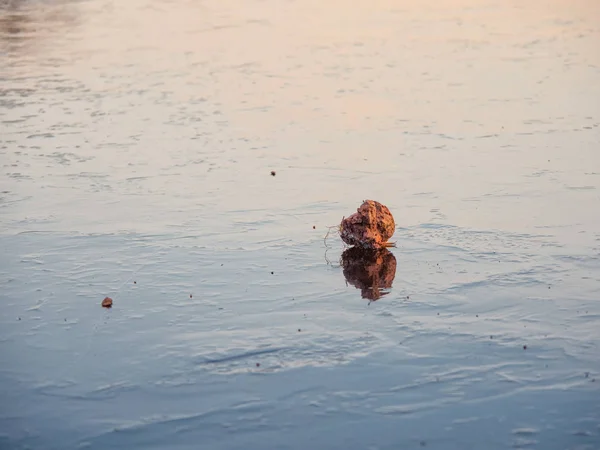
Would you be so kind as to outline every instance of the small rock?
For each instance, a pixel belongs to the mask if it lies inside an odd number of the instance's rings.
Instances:
[[[395,231],[395,224],[393,216],[387,207],[378,202],[371,200],[366,200],[357,210],[357,212],[348,217],[343,219],[340,225],[340,237],[348,245],[374,249],[384,247],[387,241],[391,238]]]
[[[299,327],[298,332],[301,332],[301,329]]]
[[[113,302],[112,298],[108,297],[104,297],[106,298],[102,301],[102,307],[109,308],[111,308],[113,303]]]
[[[316,226],[313,225],[313,229],[316,229]]]
[[[256,367],[260,367],[260,363],[256,363]]]
[[[274,171],[269,172],[271,173],[271,176],[276,176],[276,172]]]
[[[191,293],[189,297],[191,298],[189,299],[193,298],[192,294]]]
[[[524,345],[523,348],[525,351],[527,349],[527,345]]]

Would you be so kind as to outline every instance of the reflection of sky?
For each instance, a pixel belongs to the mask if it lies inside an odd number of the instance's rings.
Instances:
[[[128,67],[147,74],[168,66],[180,77],[168,88],[180,101],[189,98],[189,83],[209,87],[230,117],[256,132],[269,133],[294,124],[319,128],[325,137],[331,129],[375,130],[402,127],[405,120],[418,121],[427,132],[433,127],[442,134],[499,133],[502,126],[517,127],[525,120],[534,118],[538,102],[548,101],[550,117],[591,116],[596,102],[588,89],[596,89],[594,70],[568,71],[568,66],[580,60],[592,65],[600,63],[597,28],[598,8],[596,2],[556,2],[541,9],[539,3],[508,7],[480,6],[473,1],[419,2],[355,2],[350,5],[333,2],[298,2],[279,9],[231,1],[221,3],[155,2],[137,0],[116,7],[109,2],[47,3],[40,9],[37,2],[22,2],[21,26],[43,36],[52,32],[56,39],[67,33],[74,34],[68,48],[54,47],[46,57],[63,57],[69,71],[110,64],[120,71]],[[512,99],[530,99],[514,114],[507,114]],[[74,12],[86,26],[73,33]],[[262,109],[273,115],[267,122],[254,112]],[[565,50],[575,44],[576,52]],[[140,15],[140,5],[147,5]]]
[[[29,38],[18,43],[28,51],[14,52],[0,70],[13,92],[37,92],[26,100],[19,94],[3,100],[21,107],[4,111],[1,119],[13,124],[4,134],[17,141],[33,135],[24,145],[38,145],[39,136],[61,129],[64,148],[78,148],[78,157],[93,158],[80,171],[101,176],[111,174],[106,184],[83,177],[75,180],[111,196],[102,186],[112,186],[115,195],[131,190],[178,197],[182,210],[191,205],[179,195],[208,191],[218,206],[239,211],[251,203],[267,210],[285,203],[291,208],[317,202],[343,201],[325,224],[334,224],[364,198],[377,198],[399,212],[402,225],[439,220],[478,228],[520,231],[525,227],[595,224],[598,213],[586,206],[594,198],[598,178],[589,169],[598,160],[596,128],[600,95],[597,6],[596,2],[536,2],[513,6],[464,1],[426,2],[293,2],[277,8],[241,2],[165,2],[137,0],[118,4],[106,1],[68,2],[21,2],[19,22]],[[257,172],[285,169],[268,187],[255,181]],[[44,164],[34,159],[27,172],[35,178],[48,171]],[[233,196],[224,195],[240,182],[245,186]],[[184,175],[175,184],[168,177],[172,172]],[[200,164],[207,177],[193,179]],[[566,151],[576,139],[575,157]],[[19,187],[30,195],[31,185]],[[539,199],[538,192],[553,192]],[[146,206],[137,199],[136,209]]]
[[[0,3],[0,51],[5,52],[8,57],[18,56],[20,51],[39,55],[48,50],[48,46],[57,46],[56,40],[63,38],[73,31],[79,25],[79,20],[76,3],[67,1],[61,1],[43,2],[23,0],[14,0]]]

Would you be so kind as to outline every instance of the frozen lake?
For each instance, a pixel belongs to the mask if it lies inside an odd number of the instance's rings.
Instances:
[[[588,0],[479,1],[153,0],[3,0],[0,7],[0,449],[321,449],[325,450],[482,449],[599,450],[600,442],[600,2]],[[333,227],[366,199],[375,199],[390,207],[398,226],[384,266],[365,267],[366,278],[379,269],[390,272],[394,285],[378,292],[338,265],[344,249]],[[112,310],[99,306],[106,295],[115,300]]]

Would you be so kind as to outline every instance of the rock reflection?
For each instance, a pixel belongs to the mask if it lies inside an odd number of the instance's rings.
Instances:
[[[375,301],[388,294],[394,280],[396,271],[396,259],[390,251],[384,248],[375,250],[353,247],[344,251],[341,257],[341,265],[343,269],[343,273],[348,283],[361,290],[361,297]]]

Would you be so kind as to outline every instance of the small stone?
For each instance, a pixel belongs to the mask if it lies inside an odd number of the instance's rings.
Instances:
[[[272,276],[274,273],[272,270],[271,272]]]
[[[276,172],[274,171],[269,172],[271,173],[271,176],[276,176]]]
[[[260,363],[256,363],[256,367],[260,367]]]
[[[137,284],[137,282],[135,281],[132,283]]]
[[[316,226],[313,225],[313,229],[316,229]]]
[[[299,327],[298,332],[301,332],[301,329]]]
[[[189,297],[191,298],[189,299],[193,298],[192,294],[191,293]]]
[[[102,302],[102,307],[109,308],[111,308],[113,303],[113,300],[109,297],[105,297],[105,298]]]
[[[340,238],[347,244],[351,246],[356,246],[373,249],[385,247],[386,242],[391,238],[395,231],[395,223],[392,215],[388,208],[380,203],[372,200],[366,200],[357,210],[357,212],[348,217],[343,219],[340,225]]]
[[[523,348],[525,351],[527,349],[527,345],[524,345]]]

